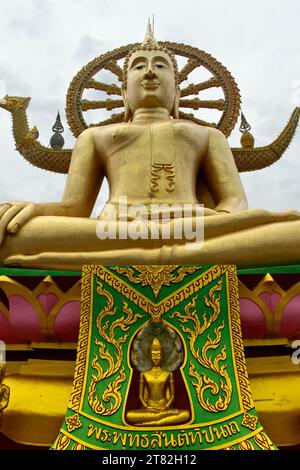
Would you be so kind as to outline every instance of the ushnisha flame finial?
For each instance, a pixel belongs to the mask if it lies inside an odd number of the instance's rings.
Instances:
[[[154,36],[154,29],[152,25],[151,26],[150,18],[148,18],[148,21],[146,34],[144,40],[141,45],[144,47],[150,46],[152,48],[159,47],[159,46]]]
[[[143,42],[134,46],[132,49],[130,49],[125,59],[123,70],[123,85],[125,89],[127,85],[127,79],[128,65],[131,55],[137,51],[144,50],[160,50],[164,52],[169,56],[172,61],[174,69],[175,77],[176,84],[178,84],[178,66],[176,61],[175,54],[162,45],[157,42],[154,36],[154,16],[153,18],[153,22],[151,26],[150,18],[148,18],[147,28],[145,37]]]
[[[152,342],[151,345],[151,351],[157,351],[157,350],[161,351],[162,349],[161,344],[158,338],[156,337],[154,337]]]

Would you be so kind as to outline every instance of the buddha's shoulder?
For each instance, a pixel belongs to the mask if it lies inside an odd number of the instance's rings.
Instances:
[[[124,123],[122,122],[120,123],[109,124],[101,126],[96,126],[89,128],[92,129],[93,129],[94,134],[97,135],[104,135],[111,134],[112,132],[121,128],[124,127]]]
[[[189,130],[196,133],[205,134],[209,135],[208,134],[211,128],[210,127],[198,124],[190,120],[184,119],[175,119],[171,122],[173,122],[173,126],[175,126],[177,130],[178,129]]]

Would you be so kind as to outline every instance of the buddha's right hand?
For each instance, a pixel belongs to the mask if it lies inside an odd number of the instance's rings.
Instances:
[[[204,207],[204,216],[220,215],[222,215],[222,213],[206,207]]]
[[[41,214],[41,205],[23,201],[12,201],[14,202],[0,203],[0,247],[3,242],[7,233],[12,234],[12,235],[18,232],[19,229],[29,220],[33,217]]]

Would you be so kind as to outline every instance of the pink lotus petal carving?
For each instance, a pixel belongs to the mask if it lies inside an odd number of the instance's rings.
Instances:
[[[263,292],[258,295],[272,313],[274,315],[275,310],[278,303],[281,301],[282,297],[279,293],[275,292],[269,293],[271,292]]]
[[[263,338],[265,334],[266,324],[264,314],[256,303],[249,299],[244,298],[240,298],[240,314],[242,331],[242,335],[244,339]]]
[[[47,317],[49,315],[52,309],[56,304],[58,300],[58,296],[56,294],[52,293],[47,293],[49,294],[40,294],[38,297],[38,299],[44,310]]]
[[[40,320],[35,310],[32,306],[23,296],[16,294],[9,296],[10,323],[17,333],[21,335],[26,341],[44,341],[45,339],[41,331],[40,324]]]
[[[24,343],[24,338],[17,333],[10,323],[9,319],[5,316],[3,312],[0,309],[0,340],[5,341],[3,342],[13,344]]]
[[[292,337],[300,333],[300,294],[297,294],[288,302],[284,309],[281,319],[279,327],[279,336],[288,337]]]
[[[80,311],[80,301],[73,300],[68,302],[61,308],[56,317],[54,321],[54,331],[59,340],[63,342],[76,342],[78,338],[79,327]]]

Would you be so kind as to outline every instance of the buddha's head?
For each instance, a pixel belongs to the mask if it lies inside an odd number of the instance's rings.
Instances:
[[[151,362],[153,366],[160,366],[162,361],[162,350],[161,345],[157,337],[154,337],[154,338],[151,345],[150,352],[151,358]]]
[[[178,71],[175,57],[167,48],[163,47],[156,42],[150,23],[149,24],[144,42],[130,51],[125,60],[124,67],[124,76],[122,93],[125,105],[125,121],[130,121],[135,111],[141,108],[156,108],[158,107],[166,109],[172,117],[178,118],[178,110],[180,91],[178,84]]]

